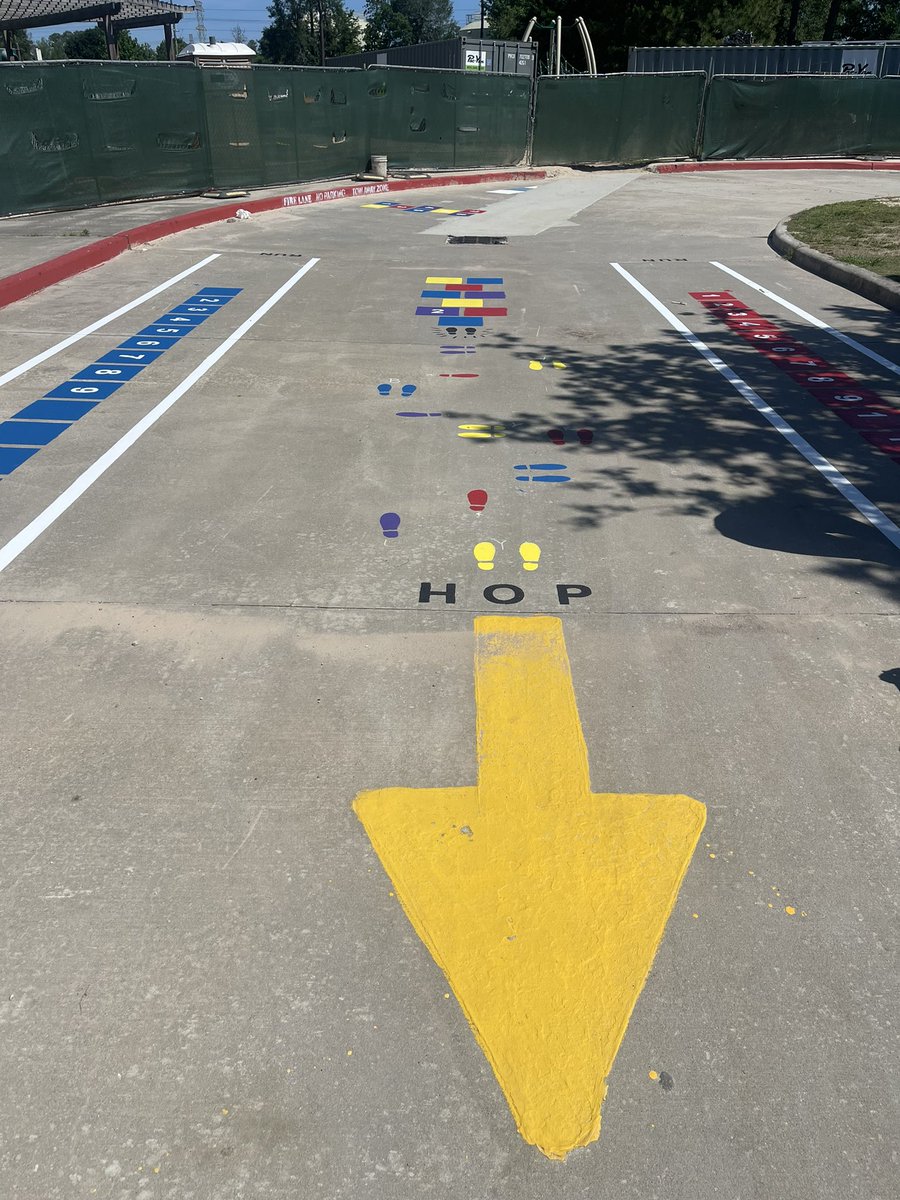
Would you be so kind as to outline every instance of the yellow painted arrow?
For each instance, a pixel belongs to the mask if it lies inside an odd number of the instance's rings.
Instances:
[[[684,795],[591,794],[587,758],[561,625],[558,618],[481,617],[476,619],[475,695],[477,712],[478,786],[446,789],[394,788],[361,793],[353,804],[413,925],[446,976],[502,1088],[523,1138],[553,1159],[597,1139],[606,1081],[705,821],[705,806]]]

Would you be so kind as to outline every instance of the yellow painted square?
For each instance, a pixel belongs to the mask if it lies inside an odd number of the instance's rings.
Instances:
[[[462,284],[463,280],[462,277],[426,277],[426,284]]]

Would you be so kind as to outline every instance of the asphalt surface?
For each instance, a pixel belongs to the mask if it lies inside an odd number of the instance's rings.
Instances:
[[[100,1196],[126,1200],[422,1200],[887,1200],[896,1194],[897,803],[900,743],[900,552],[610,265],[616,261],[878,509],[891,529],[900,523],[900,468],[691,295],[725,290],[896,407],[900,376],[712,265],[718,260],[900,365],[897,317],[777,259],[764,241],[776,221],[815,202],[900,192],[900,179],[860,173],[693,174],[563,178],[508,196],[492,185],[389,196],[399,203],[486,210],[485,216],[446,216],[341,202],[188,232],[114,261],[3,311],[0,375],[213,253],[216,260],[0,388],[5,420],[204,289],[241,289],[210,317],[0,482],[0,546],[23,546],[0,573],[0,634],[6,681],[0,824],[3,859],[0,1018],[0,1195],[21,1200]],[[562,618],[595,791],[686,793],[707,804],[708,822],[610,1077],[599,1142],[552,1163],[520,1139],[502,1094],[440,972],[411,928],[350,803],[365,788],[471,786],[476,768],[472,674],[473,615],[544,613]],[[417,311],[427,278],[501,279],[506,313],[451,333]],[[314,257],[317,262],[64,510],[58,499]],[[485,540],[496,546],[493,574],[480,571],[472,548]],[[485,586],[520,587],[519,604],[492,604]],[[457,437],[469,424],[503,425],[504,438]],[[524,573],[519,545],[540,545],[540,569]],[[524,480],[556,462],[569,482]],[[447,244],[465,235],[509,237],[507,244]],[[19,535],[56,502],[35,540]],[[384,515],[400,515],[399,537],[383,537]],[[562,606],[559,585],[591,590]],[[489,493],[481,514],[466,499],[473,488]]]

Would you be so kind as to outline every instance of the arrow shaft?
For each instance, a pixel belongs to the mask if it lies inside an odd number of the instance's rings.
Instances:
[[[476,619],[475,690],[480,796],[494,808],[499,804],[514,819],[524,806],[546,808],[568,805],[589,793],[589,769],[561,623],[555,618],[480,617]]]

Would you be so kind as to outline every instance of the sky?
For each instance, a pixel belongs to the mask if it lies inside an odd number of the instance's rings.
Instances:
[[[262,28],[268,23],[267,4],[264,0],[204,0],[205,20],[207,31],[219,40],[230,40],[232,29],[238,24],[252,38],[258,38]],[[466,15],[479,10],[479,4],[470,0],[453,0],[454,16],[458,23],[464,23]],[[192,16],[185,16],[180,23],[181,28],[188,27],[194,36],[195,24]],[[363,0],[351,0],[346,7],[361,14],[364,6]]]
[[[232,41],[232,30],[239,25],[248,39],[258,39],[262,28],[268,23],[267,0],[204,0],[205,21],[207,36],[213,35],[218,41]],[[194,14],[186,14],[175,28],[176,35],[187,41],[196,40],[196,23]],[[454,0],[453,7],[455,20],[460,24],[464,23],[468,14],[479,11],[479,3],[475,0]],[[152,28],[144,30],[137,29],[130,31],[136,40],[147,42],[154,47],[163,39],[161,30]],[[39,39],[54,31],[91,27],[87,22],[79,25],[61,26],[31,30],[32,38]],[[352,11],[362,12],[365,0],[350,0],[348,6]]]

